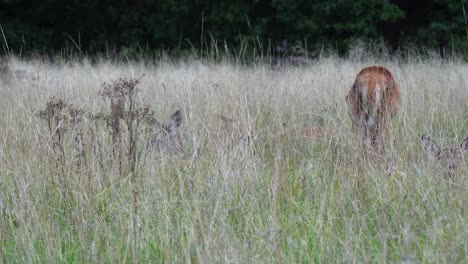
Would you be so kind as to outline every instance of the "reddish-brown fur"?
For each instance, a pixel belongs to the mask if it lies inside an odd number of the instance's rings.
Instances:
[[[389,70],[380,66],[372,66],[362,69],[357,75],[354,83],[345,99],[348,106],[349,115],[353,124],[353,128],[362,128],[364,132],[364,140],[370,139],[372,147],[383,147],[383,142],[386,136],[388,123],[395,115],[397,111],[400,97],[400,94],[398,86]]]

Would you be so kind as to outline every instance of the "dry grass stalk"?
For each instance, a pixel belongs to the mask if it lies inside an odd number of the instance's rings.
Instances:
[[[99,125],[100,121],[104,121],[105,123],[109,123],[108,117],[103,115],[104,114],[98,114],[94,115],[92,114],[88,114],[89,118],[91,122],[90,130],[91,132],[91,137],[92,159],[93,161],[97,161],[101,170],[105,169],[104,168],[103,152],[102,147],[101,141],[99,135],[100,126]]]
[[[74,141],[75,159],[77,171],[81,171],[84,165],[86,167],[85,160],[84,138],[83,131],[83,122],[85,112],[82,110],[72,105],[71,104],[68,108],[72,126],[73,126],[73,130],[72,130]]]
[[[119,171],[122,176],[122,159],[123,143],[122,139],[124,128],[121,123],[125,124],[125,129],[128,133],[127,144],[127,159],[129,166],[129,170],[131,173],[135,173],[136,163],[137,138],[142,125],[153,113],[148,106],[139,104],[136,100],[136,96],[140,90],[137,87],[142,78],[138,79],[119,78],[118,80],[110,83],[103,83],[102,90],[98,93],[104,98],[109,99],[111,111],[109,118],[104,118],[109,120],[111,129],[114,158],[119,162]]]
[[[64,144],[63,140],[66,129],[67,114],[67,105],[63,99],[52,97],[50,97],[46,104],[46,109],[38,111],[38,116],[46,122],[48,128],[49,134],[52,139],[53,144],[52,148],[56,166],[56,170],[59,174],[59,179],[61,187],[65,194],[67,193],[68,187],[65,170],[66,166],[66,160],[64,148]]]
[[[112,133],[112,138],[114,158],[119,163],[119,172],[121,176],[123,175],[122,162],[122,152],[124,148],[122,139],[123,135],[123,129],[121,122],[126,125],[127,137],[127,158],[128,170],[131,176],[131,185],[133,200],[133,228],[134,242],[133,249],[135,262],[137,260],[139,230],[138,225],[138,193],[136,183],[137,178],[136,167],[137,162],[138,138],[141,133],[142,124],[147,120],[152,117],[153,112],[150,110],[149,106],[145,106],[136,101],[136,96],[140,90],[137,87],[144,75],[138,79],[120,78],[116,81],[109,83],[103,83],[102,90],[98,93],[104,98],[109,99],[111,111],[109,119]]]
[[[102,89],[99,94],[104,98],[108,98],[110,101],[111,114],[110,115],[110,123],[112,134],[112,139],[113,157],[118,163],[119,174],[122,175],[122,150],[121,148],[122,134],[120,121],[124,118],[125,98],[125,94],[127,89],[123,86],[126,81],[120,78],[118,81],[111,83],[105,83],[102,85]]]

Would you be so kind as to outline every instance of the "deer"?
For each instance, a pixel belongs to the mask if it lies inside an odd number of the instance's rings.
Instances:
[[[390,71],[382,66],[371,66],[362,69],[357,75],[353,85],[345,98],[348,108],[349,116],[352,122],[353,131],[360,129],[362,133],[363,142],[368,142],[370,139],[370,146],[375,150],[379,150],[383,152],[386,139],[388,132],[388,123],[396,116],[400,98],[400,93],[399,88]]]
[[[181,126],[182,119],[180,110],[177,110],[171,117],[168,124],[162,124],[155,120],[151,120],[150,125],[151,129],[156,135],[150,142],[150,146],[152,146],[154,150],[157,154],[162,155],[170,153],[181,154],[182,152],[182,144],[177,129]]]
[[[440,165],[448,171],[448,176],[451,177],[461,163],[463,159],[463,155],[468,153],[468,137],[464,140],[462,142],[459,146],[453,146],[441,149],[438,144],[430,137],[426,135],[421,135],[421,142],[424,149],[427,153],[437,160]]]

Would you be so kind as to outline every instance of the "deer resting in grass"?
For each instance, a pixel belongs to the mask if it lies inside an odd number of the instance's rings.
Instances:
[[[463,159],[463,155],[468,153],[468,137],[458,146],[454,146],[443,149],[439,147],[437,143],[428,136],[424,134],[421,138],[422,145],[425,151],[438,161],[444,168],[448,170],[448,176],[454,173],[462,161]]]
[[[156,152],[156,153],[161,154],[171,153],[182,154],[182,146],[180,138],[177,132],[177,130],[180,125],[182,121],[180,110],[177,110],[172,116],[168,124],[162,124],[154,120],[151,125],[153,131],[155,132],[156,136],[151,142],[151,144]]]

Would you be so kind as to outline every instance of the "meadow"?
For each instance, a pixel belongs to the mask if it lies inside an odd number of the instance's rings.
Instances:
[[[243,65],[233,62],[190,59],[152,63],[142,61],[114,64],[103,61],[95,63],[12,59],[0,82],[0,263],[108,263],[121,262],[166,263],[466,263],[468,254],[467,175],[466,156],[453,176],[447,178],[446,171],[425,153],[420,140],[423,134],[431,135],[442,146],[455,146],[468,136],[468,64],[455,60],[444,60],[437,57],[400,60],[385,55],[342,59],[332,56],[325,56],[306,65],[273,67],[266,63]],[[391,135],[384,157],[368,160],[360,147],[359,136],[353,133],[344,99],[360,69],[370,65],[383,65],[391,71],[401,90],[399,112],[390,124]],[[167,124],[172,114],[180,109],[182,121],[177,131],[181,146],[175,151],[156,153],[146,144],[153,136],[142,121],[137,131],[122,119],[118,155],[112,127],[98,116],[110,116],[109,98],[103,96],[104,82],[112,86],[120,77],[137,78],[139,91],[133,98],[135,105],[148,105],[146,115]],[[78,124],[57,115],[47,116],[47,105],[51,96],[81,113]],[[319,127],[332,132],[305,138],[294,132],[304,127]],[[236,124],[234,133],[226,133],[219,115],[232,119]]]

